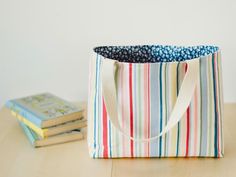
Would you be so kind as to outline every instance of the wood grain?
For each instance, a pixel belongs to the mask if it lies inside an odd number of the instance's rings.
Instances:
[[[235,139],[236,135],[236,104],[225,104],[224,128],[225,148],[225,157],[220,159],[208,158],[177,158],[129,159],[98,159],[94,160],[89,157],[86,139],[81,141],[74,142],[57,145],[35,149],[31,146],[17,122],[15,118],[11,116],[10,112],[4,107],[0,112],[0,177],[60,177],[64,176],[77,177],[93,177],[91,176],[104,177],[112,176],[119,177],[140,177],[164,176],[179,177],[197,177],[201,176],[214,177],[227,177],[236,176],[236,143]]]

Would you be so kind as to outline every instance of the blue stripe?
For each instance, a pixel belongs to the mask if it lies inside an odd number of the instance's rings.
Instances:
[[[206,57],[200,59],[201,63],[201,69],[200,73],[201,81],[201,130],[200,147],[200,156],[206,156],[207,154],[207,139],[208,123],[207,119],[208,115],[208,95],[208,85],[207,78],[207,74],[208,58],[204,58]]]
[[[215,54],[213,54],[212,57],[212,66],[213,78],[214,94],[214,108],[215,118],[215,122],[214,127],[215,125],[214,136],[214,157],[218,157],[218,146],[217,148],[218,141],[217,137],[219,136],[217,136],[218,124],[218,115],[216,109],[217,109],[216,102],[217,101],[216,98],[216,87],[215,78],[216,80],[215,75],[214,58]]]
[[[95,84],[96,88],[95,90],[94,105],[94,146],[95,152],[94,150],[93,158],[95,158],[96,154],[95,155],[96,151],[96,121],[97,115],[96,117],[97,108],[96,110],[97,105],[96,104],[97,98],[98,84],[97,85],[98,81],[98,56],[97,54],[96,61],[96,79]]]
[[[162,104],[162,63],[160,63],[160,73],[159,77],[160,83],[160,133],[162,130],[162,115],[163,117],[162,112],[163,111]],[[162,137],[160,137],[159,152],[159,157],[161,157],[162,151]]]
[[[169,77],[168,70],[169,70],[169,66],[167,62],[165,65],[165,79],[164,77],[165,83],[165,91],[166,89],[165,96],[165,127],[167,123],[167,122],[169,118],[168,105],[169,107],[169,86],[167,81]],[[165,136],[165,148],[164,146],[165,152],[165,156],[169,156],[168,155],[169,150],[168,152],[169,147],[168,144],[169,140],[168,142],[169,138],[169,133],[166,133]]]
[[[102,56],[98,55],[98,85],[97,98],[97,104],[98,102],[97,109],[97,114],[99,119],[96,121],[98,121],[97,124],[97,151],[99,155],[97,156],[100,156],[101,138],[102,140],[100,133],[101,135],[100,131],[101,133],[100,127],[101,129],[101,119],[100,119],[102,107],[102,103],[103,99],[102,101],[101,88],[101,82],[99,82],[101,80],[100,76],[101,78],[100,74],[101,62],[101,57]]]
[[[158,125],[159,123],[159,101],[159,82],[157,78],[159,77],[159,64],[154,64],[150,65],[150,70],[151,76],[150,81],[151,79],[150,86],[151,90],[150,94],[151,106],[150,104],[151,109],[150,114],[151,118],[150,123],[150,131],[151,137],[158,135],[160,130]],[[159,149],[158,151],[159,145],[159,139],[150,142],[150,156],[153,157],[157,157],[158,155]]]

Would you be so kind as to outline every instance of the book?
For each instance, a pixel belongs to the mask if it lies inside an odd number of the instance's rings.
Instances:
[[[80,130],[72,131],[58,135],[57,135],[50,137],[42,139],[42,138],[38,136],[35,132],[22,122],[19,121],[19,123],[23,130],[33,147],[39,147],[51,145],[57,144],[74,141],[83,139],[84,137],[82,133]]]
[[[48,93],[41,93],[43,94],[39,94],[35,95],[7,101],[6,106],[7,107],[14,112],[20,115],[26,119],[37,127],[42,128],[44,128],[61,124],[70,121],[78,119],[81,119],[83,116],[83,110],[80,108],[52,94]]]
[[[83,119],[74,120],[72,121],[66,122],[62,124],[53,126],[52,127],[44,128],[40,128],[35,125],[19,114],[13,111],[11,111],[12,115],[16,117],[20,122],[22,122],[30,128],[41,137],[43,138],[55,135],[66,132],[85,127],[87,124],[87,120]]]

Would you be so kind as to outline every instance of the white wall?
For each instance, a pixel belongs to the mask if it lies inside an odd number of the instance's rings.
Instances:
[[[172,0],[93,0],[0,0],[0,107],[4,104],[6,100],[17,97],[45,91],[49,91],[72,101],[81,100],[86,100],[87,96],[88,70],[88,61],[92,46],[100,45],[117,44],[151,44],[155,43],[164,44],[186,45],[205,44],[214,44],[220,46],[222,50],[223,62],[224,95],[226,102],[236,102],[236,86],[235,82],[236,72],[235,68],[236,64],[236,59],[235,55],[236,49],[236,1],[232,0],[182,0],[176,1]]]

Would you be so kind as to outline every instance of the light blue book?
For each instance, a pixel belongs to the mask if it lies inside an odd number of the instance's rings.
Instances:
[[[35,132],[22,122],[19,121],[19,123],[22,128],[24,132],[28,138],[33,147],[40,147],[45,146],[62,143],[79,140],[83,139],[83,135],[81,131],[80,133],[80,130],[76,130],[65,133],[58,135],[43,139],[35,133]]]
[[[41,94],[35,95],[21,98],[8,101],[6,105],[10,110],[20,115],[31,122],[31,123],[40,128],[44,128],[53,126],[61,124],[67,122],[79,119],[81,119],[83,115],[82,113],[82,109],[52,94],[48,93],[43,93]]]

